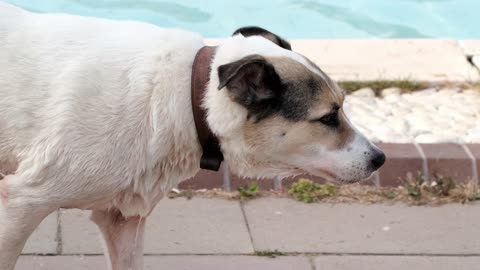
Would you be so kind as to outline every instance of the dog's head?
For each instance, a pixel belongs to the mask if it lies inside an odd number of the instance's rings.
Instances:
[[[284,177],[305,173],[348,182],[353,182],[366,178],[384,163],[385,155],[352,126],[342,108],[345,95],[344,91],[318,67],[305,57],[292,51],[289,43],[276,35],[263,29],[255,27],[246,27],[236,31],[232,37],[226,40],[219,46],[212,64],[209,86],[204,104],[208,112],[207,120],[212,130],[219,138],[223,153],[231,168],[236,173],[245,177]]]

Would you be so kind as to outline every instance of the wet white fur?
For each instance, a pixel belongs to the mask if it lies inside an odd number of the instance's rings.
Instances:
[[[51,202],[87,208],[95,201],[114,196],[115,200],[109,205],[120,209],[126,216],[137,215],[147,215],[158,199],[159,192],[163,192],[196,173],[200,152],[194,127],[190,102],[190,81],[191,67],[195,54],[203,44],[199,35],[179,30],[166,30],[147,24],[135,22],[122,22],[65,15],[39,15],[0,5],[0,161],[15,158],[21,163],[15,175],[40,188],[51,188],[49,183],[56,183],[56,194],[50,198]],[[124,195],[117,197],[118,193],[127,191]]]
[[[10,175],[0,182],[0,270],[11,269],[28,235],[48,213],[60,207],[74,207],[102,211],[112,208],[120,210],[123,216],[147,216],[165,193],[181,181],[194,175],[199,169],[200,150],[193,121],[190,99],[190,86],[191,66],[196,53],[203,45],[202,37],[197,34],[184,31],[163,29],[145,23],[107,20],[57,14],[33,14],[0,2],[0,171],[8,164],[20,164],[14,175]],[[116,258],[129,258],[130,254],[117,254]],[[128,245],[132,243],[124,242],[116,245]]]

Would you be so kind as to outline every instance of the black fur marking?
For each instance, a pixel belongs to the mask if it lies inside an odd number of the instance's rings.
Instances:
[[[290,43],[284,39],[277,35],[263,28],[255,26],[248,26],[240,28],[233,33],[233,35],[241,34],[246,37],[250,36],[254,36],[256,35],[261,36],[273,42],[279,46],[283,48],[288,50],[292,50]]]
[[[274,115],[279,115],[289,120],[296,121],[302,120],[307,118],[309,109],[316,100],[320,89],[314,79],[289,81],[282,81],[272,65],[263,57],[259,55],[251,55],[234,62],[219,67],[218,72],[220,84],[218,90],[227,87],[232,100],[244,106],[248,111],[248,119],[252,119],[257,122]]]

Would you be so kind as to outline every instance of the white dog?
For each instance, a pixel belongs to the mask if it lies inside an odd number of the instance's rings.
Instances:
[[[141,269],[143,264],[143,232],[146,218],[163,196],[174,186],[198,172],[202,152],[194,122],[191,101],[191,83],[192,65],[199,49],[204,46],[201,36],[186,31],[165,29],[141,22],[118,21],[59,14],[35,14],[0,2],[0,172],[4,176],[0,183],[0,270],[12,270],[29,235],[47,215],[59,208],[93,209],[92,219],[99,227],[107,246],[111,269]],[[238,30],[234,36],[224,40],[213,56],[203,107],[207,113],[206,122],[219,141],[222,152],[233,171],[242,176],[255,177],[283,177],[305,173],[351,182],[366,178],[383,164],[386,156],[351,126],[342,109],[344,94],[335,83],[312,62],[291,50],[288,42],[261,28],[249,27]]]

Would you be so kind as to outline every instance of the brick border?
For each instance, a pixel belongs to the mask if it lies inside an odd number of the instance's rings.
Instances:
[[[421,173],[426,181],[430,181],[433,177],[438,176],[451,177],[462,184],[468,181],[473,181],[478,184],[480,173],[480,144],[466,144],[450,143],[428,144],[405,144],[379,143],[378,146],[387,154],[387,160],[384,166],[368,180],[362,182],[367,185],[384,186],[399,186],[404,180],[408,173],[416,174]],[[227,166],[224,164],[219,172],[200,171],[196,176],[180,184],[179,188],[201,189],[222,188],[228,191],[232,191],[239,187],[255,181],[254,179],[242,179],[230,173]],[[279,190],[290,185],[292,183],[302,177],[308,178],[320,183],[326,182],[320,178],[306,175],[282,180],[276,179],[266,179],[257,181],[262,189],[270,189]]]

